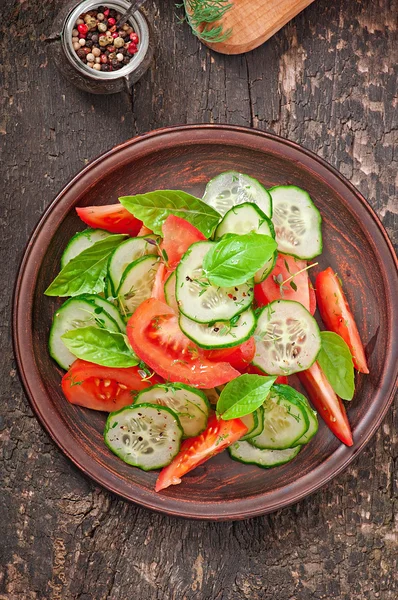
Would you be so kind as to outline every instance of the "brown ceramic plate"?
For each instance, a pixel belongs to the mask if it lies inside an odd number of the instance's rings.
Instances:
[[[172,515],[213,520],[241,519],[270,512],[297,501],[323,485],[344,469],[363,448],[379,426],[391,402],[397,376],[398,284],[396,259],[389,240],[377,217],[356,189],[323,160],[295,144],[275,136],[243,128],[224,126],[197,125],[160,130],[129,141],[113,149],[91,163],[66,186],[47,210],[33,233],[21,265],[15,292],[13,331],[15,349],[20,375],[33,408],[44,427],[62,450],[83,472],[108,489],[143,506]],[[370,376],[357,376],[356,398],[347,406],[355,442],[353,448],[347,448],[335,438],[321,421],[318,434],[291,463],[271,470],[266,470],[232,461],[226,452],[185,476],[182,484],[157,494],[153,490],[157,472],[147,473],[126,465],[108,451],[101,438],[106,415],[71,405],[63,398],[60,385],[62,373],[49,356],[47,349],[48,331],[55,308],[60,302],[42,294],[58,271],[61,254],[69,238],[83,227],[73,208],[80,206],[116,202],[118,196],[164,188],[183,189],[200,197],[207,181],[220,172],[233,168],[255,177],[268,187],[278,184],[293,184],[308,190],[323,215],[324,252],[319,259],[319,270],[329,265],[341,275],[365,344],[369,361]]]

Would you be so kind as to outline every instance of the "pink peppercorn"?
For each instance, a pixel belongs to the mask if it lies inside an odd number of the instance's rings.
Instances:
[[[105,10],[104,10],[103,14],[107,17],[108,17],[110,10],[111,9],[107,9]]]
[[[107,50],[111,53],[115,52],[115,47],[112,45],[108,45],[106,49]]]
[[[81,34],[80,37],[86,37],[88,30],[88,29],[87,25],[83,23],[78,25],[77,28],[80,34]]]
[[[115,39],[120,36],[119,35],[117,32],[113,32],[115,33],[112,33],[112,37]]]
[[[137,46],[133,43],[130,43],[127,49],[128,53],[133,55],[134,54],[138,52]]]
[[[108,20],[108,25],[111,25],[112,26],[116,24],[116,20],[114,18],[110,17]]]
[[[138,44],[139,40],[139,38],[137,34],[135,33],[131,33],[129,37],[131,41],[135,44]]]
[[[108,59],[106,55],[104,54],[103,53],[100,57],[101,63],[105,64],[106,63],[108,62]]]

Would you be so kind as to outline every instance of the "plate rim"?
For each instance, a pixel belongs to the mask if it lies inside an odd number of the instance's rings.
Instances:
[[[187,502],[161,495],[143,488],[136,483],[117,487],[118,476],[110,471],[102,478],[102,465],[80,448],[69,448],[68,440],[73,439],[66,429],[63,439],[54,421],[62,421],[62,416],[40,406],[36,396],[41,395],[31,387],[41,383],[40,375],[28,373],[26,367],[30,345],[21,346],[21,338],[32,332],[26,325],[26,310],[21,307],[21,289],[27,285],[27,273],[39,269],[41,264],[30,265],[30,260],[35,243],[47,220],[73,186],[105,160],[131,146],[151,144],[161,136],[190,132],[192,143],[205,142],[194,136],[199,132],[219,132],[221,137],[207,141],[214,144],[227,142],[222,135],[232,132],[277,143],[316,162],[334,176],[344,187],[348,188],[364,208],[384,239],[389,254],[395,267],[395,287],[398,291],[398,261],[392,244],[379,217],[360,192],[338,170],[323,159],[301,145],[275,134],[241,126],[212,124],[195,124],[160,128],[127,140],[96,157],[66,183],[42,215],[31,234],[22,255],[13,294],[12,307],[12,341],[19,375],[24,391],[39,422],[63,453],[87,476],[116,495],[146,508],[172,516],[213,521],[239,520],[267,514],[295,503],[318,490],[348,467],[374,435],[385,416],[393,400],[398,378],[398,363],[392,375],[382,409],[369,424],[365,435],[351,448],[341,445],[315,469],[289,484],[289,488],[298,487],[297,491],[270,504],[268,496],[277,494],[287,486],[250,499],[242,498],[206,503]],[[338,464],[328,468],[322,478],[314,475],[332,459]],[[392,303],[393,313],[391,318],[398,321],[398,308]],[[29,307],[33,306],[34,290],[33,286]],[[393,341],[393,350],[397,351],[398,343]],[[375,393],[381,394],[380,384]],[[267,507],[260,502],[263,497]]]

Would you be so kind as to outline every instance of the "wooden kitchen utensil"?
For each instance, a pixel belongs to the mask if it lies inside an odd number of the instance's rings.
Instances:
[[[214,44],[203,42],[215,51],[225,54],[238,54],[250,51],[262,44],[306,7],[315,0],[231,0],[232,6],[217,24],[222,24],[224,32],[230,29],[233,31],[226,41]]]

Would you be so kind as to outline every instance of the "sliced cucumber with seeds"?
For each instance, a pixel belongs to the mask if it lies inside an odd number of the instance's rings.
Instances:
[[[65,267],[68,262],[80,254],[84,250],[88,248],[97,242],[102,240],[111,235],[109,232],[99,229],[93,229],[89,228],[77,233],[71,238],[62,255],[61,260],[61,269]]]
[[[106,329],[115,332],[119,332],[120,330],[115,320],[104,310],[99,314],[96,313],[97,305],[83,297],[78,296],[69,299],[56,311],[51,328],[49,338],[49,353],[59,366],[67,371],[76,358],[66,347],[61,337],[65,333],[73,329],[92,326]]]
[[[179,322],[180,327],[184,334],[198,345],[199,347],[212,349],[217,348],[226,348],[235,346],[241,344],[251,336],[256,326],[256,319],[253,309],[248,309],[230,321],[224,321],[207,324],[199,323],[188,318],[184,315],[180,315]]]
[[[119,311],[115,305],[111,302],[105,299],[98,295],[94,294],[85,294],[79,297],[85,299],[92,302],[96,305],[98,309],[104,310],[117,324],[121,332],[124,333],[126,332],[126,325],[121,316]],[[101,316],[101,312],[95,311],[97,315]]]
[[[264,425],[263,420],[264,410],[262,406],[261,406],[249,416],[253,416],[253,421],[255,422],[255,426],[246,433],[241,439],[243,441],[248,440],[253,437],[261,434]],[[247,417],[243,417],[242,419],[246,424],[245,418]]]
[[[176,273],[177,272],[173,271],[166,281],[164,287],[164,291],[166,303],[178,313],[179,309],[178,304],[176,298]]]
[[[116,292],[127,267],[138,259],[148,255],[158,255],[158,248],[156,242],[159,238],[153,235],[149,235],[141,237],[131,238],[119,245],[113,252],[109,260],[108,269],[108,275],[111,282],[113,292]]]
[[[319,328],[315,320],[309,312],[298,302],[286,300],[277,300],[263,308],[257,318],[257,325],[254,335],[256,343],[256,353],[252,362],[257,366],[270,375],[288,375],[308,369],[314,362],[321,347],[321,340]]]
[[[269,236],[275,239],[275,232],[272,222],[259,207],[251,203],[243,203],[230,209],[225,215],[223,219],[217,228],[215,234],[217,240],[227,233],[231,233],[241,235],[253,232]],[[277,258],[277,251],[260,270],[254,275],[254,282],[258,283],[264,280],[273,269]]]
[[[159,264],[159,258],[149,255],[138,259],[127,267],[122,277],[117,293],[117,297],[122,315],[127,318],[132,314],[139,305],[151,296],[154,281]]]
[[[289,386],[284,386],[283,384],[279,384],[273,387],[279,388],[280,387],[284,388],[287,387],[289,388],[288,394],[294,393],[297,400],[301,401],[306,410],[309,421],[309,428],[301,438],[294,444],[291,446],[302,445],[307,443],[314,437],[318,430],[318,420],[316,411],[313,410],[308,401],[306,397]],[[286,390],[284,390],[284,394],[286,395]]]
[[[277,186],[269,190],[272,197],[273,209],[272,219],[275,229],[279,252],[292,255],[300,259],[311,259],[320,254],[322,249],[321,215],[306,191],[294,186]]]
[[[146,471],[162,468],[168,465],[177,454],[180,447],[183,431],[177,416],[173,411],[166,407],[149,404],[128,406],[116,412],[110,413],[106,422],[104,433],[104,440],[109,449],[126,463],[140,468]]]
[[[222,215],[223,215],[233,206],[249,202],[257,204],[266,215],[270,217],[272,214],[272,200],[270,195],[260,182],[250,176],[234,171],[227,171],[210,180],[206,187],[202,200],[214,208]]]
[[[281,450],[293,447],[297,442],[307,431],[309,427],[309,420],[305,406],[292,394],[284,393],[284,389],[290,386],[274,386],[263,406],[264,410],[263,427],[263,431],[257,436],[251,438],[249,442],[258,448],[265,449]]]
[[[184,437],[192,437],[200,434],[206,428],[209,410],[202,396],[197,394],[193,388],[182,388],[177,385],[162,385],[160,384],[144,390],[138,394],[134,403],[136,405],[144,403],[154,404],[168,407],[174,411],[177,415],[184,432]],[[201,401],[201,405],[206,410],[204,411],[196,404],[198,397]],[[189,400],[194,396],[195,402]]]
[[[248,441],[237,441],[228,448],[231,458],[239,462],[246,464],[253,464],[263,468],[270,468],[282,465],[288,463],[299,453],[301,446],[282,450],[276,450],[260,449],[255,447]]]
[[[201,323],[207,323],[219,321],[229,321],[236,315],[244,311],[253,301],[253,283],[249,282],[236,287],[222,288],[211,285],[204,275],[202,265],[204,257],[215,242],[199,242],[192,245],[182,258],[176,270],[176,297],[180,311],[188,318]]]
[[[228,233],[243,235],[252,232],[254,232],[275,238],[275,232],[272,222],[258,206],[252,203],[246,202],[231,208],[224,216],[222,220],[215,230],[215,239],[219,239],[224,235]]]

